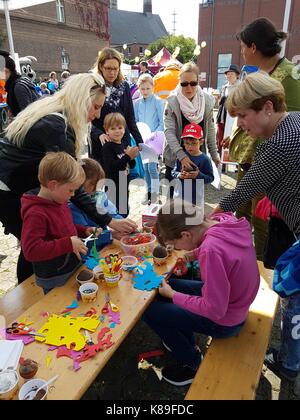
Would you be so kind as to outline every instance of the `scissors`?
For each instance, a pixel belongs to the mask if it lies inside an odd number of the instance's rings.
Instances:
[[[15,322],[13,323],[12,323],[11,327],[6,328],[6,333],[14,335],[27,335],[34,336],[45,337],[44,335],[33,332],[31,328],[26,327],[26,326],[27,325]]]
[[[104,273],[110,273],[110,269],[109,266],[105,260],[101,259],[100,258],[99,263],[100,267],[102,268]]]
[[[113,303],[112,302],[110,298],[109,292],[105,294],[106,305],[110,305],[111,309],[113,312],[117,312],[119,311],[119,307]]]

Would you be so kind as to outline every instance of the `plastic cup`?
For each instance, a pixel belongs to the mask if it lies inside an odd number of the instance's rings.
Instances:
[[[44,384],[46,383],[46,381],[42,379],[33,379],[24,383],[19,392],[19,400],[26,400],[26,396],[32,391],[35,391]],[[46,392],[45,393],[41,398],[38,399],[44,400],[46,399],[48,392],[48,386],[42,389]]]
[[[4,371],[0,373],[0,400],[12,400],[17,393],[19,387],[18,385],[19,377],[16,371],[12,370],[10,371]],[[10,386],[7,384],[11,384]]]
[[[106,282],[107,287],[112,288],[117,287],[120,279],[121,278],[121,274],[119,273],[113,273],[111,274],[104,274],[105,284]]]
[[[93,283],[86,283],[82,285],[81,285],[79,289],[79,291],[81,295],[82,301],[85,303],[90,303],[96,300],[98,289],[98,288],[97,284]]]

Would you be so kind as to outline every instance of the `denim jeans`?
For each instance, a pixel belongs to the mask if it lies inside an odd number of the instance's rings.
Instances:
[[[199,352],[196,351],[195,344],[194,332],[200,333],[217,338],[226,338],[236,335],[240,330],[244,323],[235,326],[229,327],[219,325],[209,319],[191,312],[176,305],[170,300],[159,297],[157,301],[152,302],[142,318],[159,336],[167,345],[171,349],[174,356],[180,363],[187,365],[193,369],[197,369],[201,360]],[[174,290],[190,295],[201,296],[201,291],[203,286],[203,282],[199,281],[176,279],[172,278],[169,283]]]
[[[282,363],[283,367],[291,370],[298,371],[300,368],[300,292],[294,295],[287,298],[281,298],[281,314],[282,318],[281,327],[281,345],[279,353],[279,359]]]
[[[157,164],[158,163],[152,162],[144,164],[145,178],[147,186],[147,191],[151,193],[159,193],[159,174]]]

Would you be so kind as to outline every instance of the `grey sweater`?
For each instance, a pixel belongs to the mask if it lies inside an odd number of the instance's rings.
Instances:
[[[180,106],[176,95],[174,94],[167,99],[164,115],[164,123],[166,142],[164,147],[163,156],[165,164],[170,167],[175,167],[176,158],[180,160],[187,156],[181,145],[181,137],[183,129],[182,124],[182,118]],[[209,152],[213,160],[217,159],[218,157],[215,128],[213,114],[214,98],[204,92],[205,98],[204,127],[205,146],[207,144]]]

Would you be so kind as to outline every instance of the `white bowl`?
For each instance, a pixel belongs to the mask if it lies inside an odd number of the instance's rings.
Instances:
[[[82,285],[84,284],[93,282],[94,278],[94,273],[88,270],[85,269],[81,271],[76,275],[76,280],[78,284]],[[87,280],[80,280],[79,278],[81,274],[82,276],[82,272],[86,272],[86,276],[88,274],[90,275],[88,279],[87,277]]]
[[[19,400],[26,400],[26,395],[28,395],[30,391],[35,391],[44,384],[46,383],[46,381],[42,379],[33,379],[24,383],[19,392]],[[42,400],[45,400],[48,393],[48,386],[44,387],[46,388],[42,388],[46,391],[44,396],[40,399]]]
[[[97,299],[96,298],[98,290],[98,288],[97,284],[93,283],[86,283],[82,285],[81,285],[79,289],[79,291],[81,295],[82,300],[84,303],[88,303],[92,302]]]
[[[123,256],[121,257],[123,262],[122,263],[122,269],[125,271],[131,271],[138,266],[138,260],[136,257],[132,256],[128,255],[130,256]]]
[[[11,386],[8,386],[0,390],[0,400],[9,400],[13,399],[16,394],[18,390],[18,385],[19,377],[17,372],[13,370],[11,371],[4,371],[0,373],[0,383],[7,384],[11,383]]]

